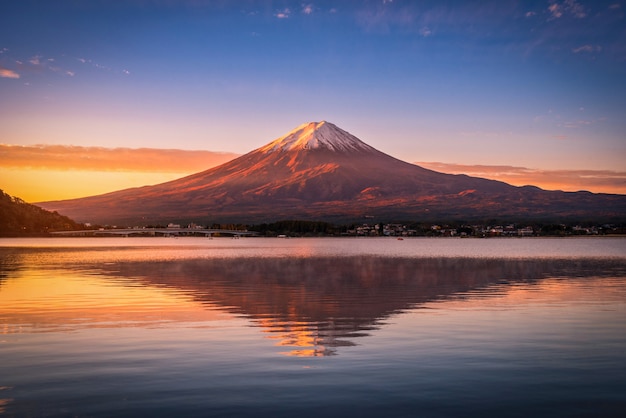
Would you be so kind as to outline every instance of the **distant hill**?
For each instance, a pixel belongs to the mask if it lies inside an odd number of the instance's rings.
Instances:
[[[16,197],[13,197],[0,190],[0,237],[31,236],[38,236],[45,235],[49,232],[57,230],[75,230],[80,229],[83,227],[69,218],[61,215],[55,212],[51,212],[34,205],[27,203]]]
[[[135,188],[79,199],[39,203],[43,207],[70,216],[78,221],[104,224],[139,225],[171,221],[204,223],[219,222],[259,223],[286,219],[319,220],[334,222],[351,222],[361,219],[435,221],[502,219],[515,220],[590,220],[606,222],[626,220],[626,195],[595,194],[587,192],[546,191],[532,186],[517,187],[502,182],[463,175],[451,175],[430,170],[397,159],[381,152],[331,123],[323,121],[303,124],[280,138],[231,161],[205,171],[158,185]]]

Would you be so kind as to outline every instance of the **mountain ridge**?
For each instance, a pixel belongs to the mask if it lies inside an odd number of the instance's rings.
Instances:
[[[52,202],[43,202],[39,205],[84,222],[109,223],[131,222],[137,224],[178,220],[245,222],[273,221],[281,219],[354,220],[366,217],[385,219],[474,219],[490,217],[536,218],[540,217],[626,219],[626,196],[542,190],[534,186],[512,186],[503,182],[464,175],[439,173],[395,158],[372,147],[332,123],[322,121],[302,124],[285,135],[226,163],[179,179],[155,185],[122,190],[92,197]]]
[[[17,197],[9,195],[0,189],[0,237],[37,236],[44,236],[53,231],[58,230],[77,230],[82,226],[67,217],[54,212],[50,212],[35,205],[30,204]]]

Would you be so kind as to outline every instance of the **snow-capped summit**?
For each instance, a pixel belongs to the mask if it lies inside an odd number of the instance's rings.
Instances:
[[[310,122],[301,125],[285,135],[271,142],[259,150],[266,152],[306,150],[315,149],[327,149],[337,151],[374,150],[368,145],[349,133],[326,121],[319,122]]]

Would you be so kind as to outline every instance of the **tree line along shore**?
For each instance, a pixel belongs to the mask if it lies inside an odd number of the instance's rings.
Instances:
[[[184,228],[188,229],[187,235],[194,235],[194,229],[216,229],[250,231],[259,236],[274,237],[278,236],[295,237],[338,236],[384,236],[407,237],[415,236],[436,237],[503,237],[613,235],[626,234],[626,223],[598,224],[592,221],[578,222],[561,222],[557,220],[508,222],[504,220],[490,219],[483,222],[464,222],[460,221],[438,222],[401,221],[387,222],[373,222],[369,220],[340,224],[322,221],[300,220],[282,220],[274,222],[255,224],[229,223],[212,223],[206,226],[190,223]],[[117,226],[82,224],[55,212],[51,212],[0,191],[0,237],[50,236],[54,231],[74,231],[100,229],[107,230],[123,227]],[[162,225],[158,224],[135,227],[140,235],[140,229],[146,230],[153,228],[165,229],[175,224]]]

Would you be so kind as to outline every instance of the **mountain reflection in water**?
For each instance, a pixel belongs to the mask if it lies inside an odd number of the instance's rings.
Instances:
[[[626,280],[626,240],[609,239],[397,240],[370,239],[268,240],[141,239],[89,238],[16,242],[21,245],[0,247],[0,415],[119,417],[154,416],[307,417],[505,416],[626,416],[624,368]]]
[[[367,336],[369,331],[380,328],[389,316],[433,301],[465,297],[469,291],[474,298],[479,293],[494,294],[493,285],[504,286],[500,291],[505,292],[508,284],[524,282],[530,284],[547,277],[586,277],[598,276],[598,272],[623,274],[625,269],[623,262],[602,260],[602,268],[598,268],[599,260],[541,260],[450,258],[432,258],[322,257],[290,258],[197,259],[173,261],[125,262],[100,265],[101,275],[121,277],[146,286],[182,291],[188,296],[212,309],[216,309],[249,319],[287,350],[284,354],[302,356],[325,356],[337,354],[337,347],[356,345],[356,338]]]

